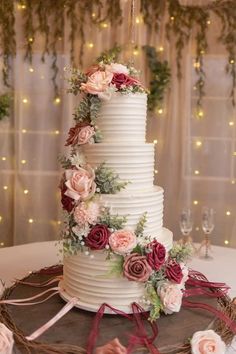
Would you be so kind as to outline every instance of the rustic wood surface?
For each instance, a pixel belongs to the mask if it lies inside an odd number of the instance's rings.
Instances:
[[[172,315],[162,316],[157,322],[159,333],[155,343],[162,353],[168,353],[173,346],[177,346],[189,338],[195,331],[206,329],[213,320],[213,315],[201,310],[186,309],[182,308],[180,312]],[[76,345],[85,348],[94,317],[94,313],[74,308],[61,319],[51,328],[38,339],[42,342],[53,343],[64,343]],[[55,315],[65,304],[58,294],[44,303],[31,306],[9,306],[9,310],[12,317],[17,326],[24,332],[25,336],[30,334],[41,326]],[[120,316],[114,315],[104,315],[101,321],[99,335],[97,341],[97,345],[101,345],[117,336],[123,344],[127,344],[128,335],[134,331],[134,324]],[[24,298],[32,296],[40,292],[45,289],[18,284],[11,293],[10,298]],[[38,274],[34,274],[27,280],[38,282],[44,281],[52,276]],[[216,306],[216,300],[202,297],[196,300]]]

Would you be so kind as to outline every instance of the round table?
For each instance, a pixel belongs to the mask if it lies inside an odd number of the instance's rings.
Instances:
[[[58,242],[52,241],[47,242],[34,243],[0,249],[0,277],[7,286],[10,286],[15,280],[23,277],[32,272],[48,266],[56,264],[62,261],[62,253],[60,252],[61,246]],[[236,249],[225,248],[217,246],[212,246],[213,255],[214,259],[210,261],[204,260],[194,257],[189,264],[190,267],[203,273],[212,281],[224,282],[228,284],[231,288],[229,295],[232,297],[236,296],[236,285],[234,271],[236,264]],[[236,344],[234,341],[226,353],[236,353]]]

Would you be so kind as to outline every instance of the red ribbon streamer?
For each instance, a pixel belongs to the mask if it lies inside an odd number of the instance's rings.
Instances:
[[[99,325],[102,318],[104,314],[106,308],[108,308],[115,313],[124,317],[131,321],[134,320],[137,327],[137,334],[130,336],[129,344],[127,349],[127,353],[131,353],[134,347],[139,344],[146,346],[149,350],[151,354],[160,354],[156,347],[154,346],[153,342],[157,336],[158,332],[157,323],[150,323],[153,333],[152,337],[148,338],[141,316],[148,320],[148,316],[144,309],[136,303],[132,303],[133,316],[114,308],[108,304],[104,303],[100,307],[95,316],[92,329],[89,336],[87,348],[87,354],[92,354],[98,334],[99,330]]]

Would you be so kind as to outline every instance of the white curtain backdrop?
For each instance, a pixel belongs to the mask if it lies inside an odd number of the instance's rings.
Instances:
[[[204,63],[206,74],[206,96],[203,102],[203,118],[196,118],[196,93],[194,86],[196,79],[193,65],[195,49],[193,39],[183,52],[183,77],[181,81],[177,81],[174,38],[169,43],[164,37],[164,18],[159,34],[152,33],[150,39],[136,6],[135,35],[138,48],[134,56],[135,66],[141,70],[144,82],[148,83],[148,72],[146,60],[141,48],[147,41],[158,49],[165,48],[159,54],[161,58],[168,60],[171,68],[172,80],[163,105],[163,112],[150,115],[147,122],[147,142],[157,140],[156,149],[155,182],[165,188],[165,226],[173,230],[176,239],[180,238],[179,223],[179,213],[183,207],[188,206],[192,208],[194,215],[194,225],[193,238],[197,241],[202,240],[203,236],[201,229],[201,208],[206,205],[214,208],[216,212],[215,229],[212,235],[212,242],[221,245],[236,247],[236,139],[235,131],[236,127],[235,112],[229,98],[231,79],[225,72],[227,55],[223,47],[217,43],[218,24],[215,18],[211,18],[208,37],[210,44],[209,50],[204,56]],[[51,79],[52,73],[51,69],[52,59],[49,55],[44,63],[40,62],[43,38],[36,38],[32,65],[24,61],[24,45],[21,32],[20,16],[17,15],[16,27],[17,39],[17,54],[13,61],[12,83],[14,90],[14,108],[10,118],[0,122],[0,246],[4,246],[59,238],[62,225],[62,218],[58,185],[61,171],[57,158],[59,154],[65,152],[64,144],[69,127],[73,124],[73,109],[79,99],[65,93],[67,85],[64,79],[64,67],[69,65],[69,45],[67,40],[68,30],[65,20],[65,39],[61,44],[58,56],[58,63],[60,70],[58,82],[61,93],[55,102]],[[126,45],[127,41],[128,19],[116,30],[108,24],[99,31],[91,25],[86,29],[85,67],[92,63],[102,50],[111,48],[115,43]],[[124,14],[128,14],[130,1],[123,1]],[[75,48],[79,48],[79,38]],[[123,53],[123,57],[127,57],[127,53]]]

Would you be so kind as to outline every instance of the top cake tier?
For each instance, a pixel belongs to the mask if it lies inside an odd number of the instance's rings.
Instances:
[[[102,101],[102,104],[97,121],[97,125],[102,134],[102,139],[103,143],[122,143],[126,142],[133,143],[145,143],[146,127],[147,101],[147,95],[143,93],[128,94],[114,93],[109,101]]]

